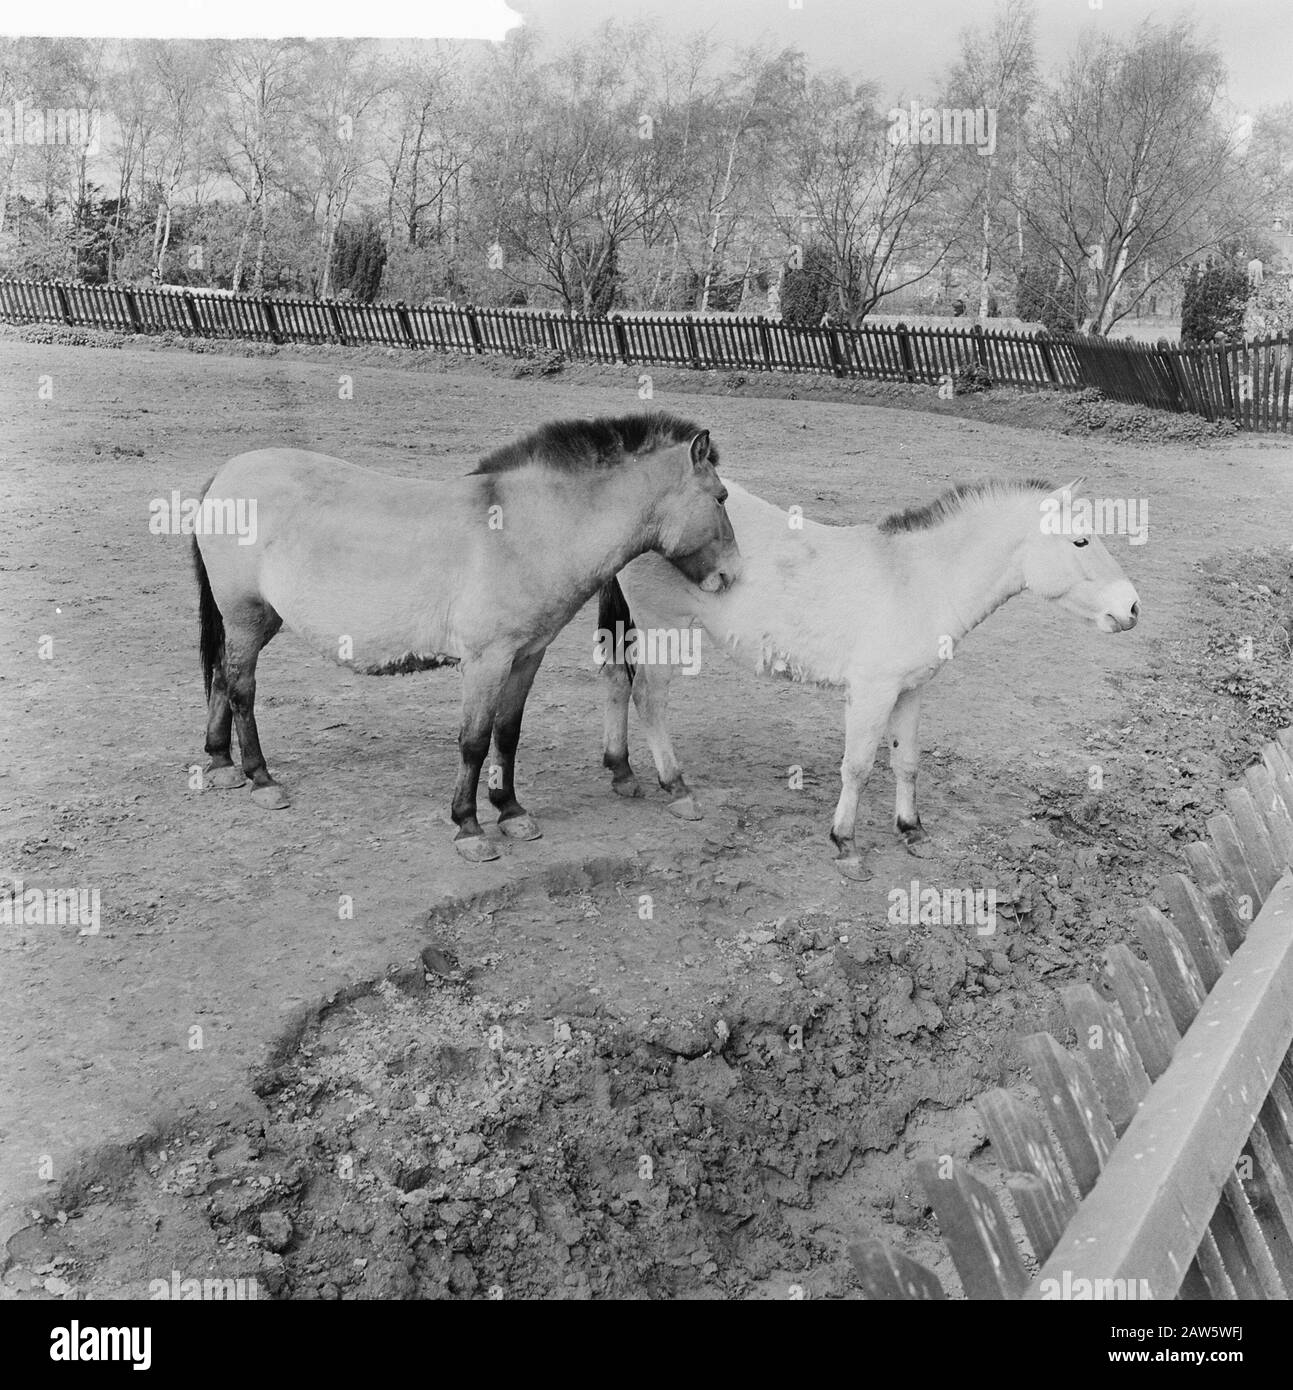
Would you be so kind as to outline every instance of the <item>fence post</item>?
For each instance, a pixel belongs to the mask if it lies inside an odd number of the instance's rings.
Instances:
[[[1053,384],[1058,384],[1058,376],[1052,356],[1049,341],[1049,334],[1043,329],[1035,335],[1034,341],[1038,344],[1043,364],[1049,380]]]
[[[622,316],[614,315],[611,320],[617,353],[622,363],[629,364],[629,357],[626,332]]]
[[[197,336],[202,336],[203,332],[194,297],[190,291],[185,289],[182,296],[185,304],[189,320],[193,333]]]
[[[139,311],[135,293],[133,287],[126,285],[119,287],[133,330],[136,334],[143,334],[145,331]]]
[[[462,309],[474,352],[478,355],[484,352],[474,305],[467,303]]]
[[[1234,395],[1226,361],[1226,346],[1223,338],[1221,343],[1214,343],[1211,349],[1215,354],[1219,379],[1222,393],[1222,404],[1227,415],[1238,423],[1235,407]]]
[[[72,326],[74,322],[69,300],[62,282],[56,279],[52,284],[66,325]]]
[[[896,326],[899,347],[906,379],[910,383],[916,381],[915,367],[907,327],[903,321]]]
[[[326,301],[330,317],[337,340],[342,345],[347,345],[347,339],[337,304],[335,300]]]
[[[846,375],[845,364],[839,336],[839,330],[832,324],[826,328],[828,350],[831,359],[833,375],[840,379]]]
[[[689,316],[685,322],[691,360],[691,365],[694,369],[698,369],[700,365],[699,351],[694,320]]]
[[[763,315],[758,315],[758,331],[762,356],[761,367],[765,370],[772,370],[773,368],[770,334],[767,318]]]
[[[398,321],[410,347],[416,347],[416,342],[412,327],[411,320],[406,303],[401,300],[396,303],[395,308]]]
[[[978,364],[986,369],[988,365],[984,330],[980,324],[976,323],[970,329],[971,337],[975,351],[976,360]]]
[[[1159,359],[1164,365],[1173,385],[1180,411],[1195,413],[1192,399],[1179,362],[1171,349],[1171,344],[1164,338],[1160,338],[1155,345]]]
[[[284,340],[281,332],[277,314],[269,294],[262,294],[262,304],[272,344],[281,345]]]

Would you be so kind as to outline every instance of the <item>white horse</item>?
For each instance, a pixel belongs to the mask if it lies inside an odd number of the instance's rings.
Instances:
[[[633,560],[601,593],[599,627],[612,633],[703,627],[712,639],[758,671],[846,689],[846,733],[841,792],[831,830],[838,868],[849,878],[870,877],[854,837],[858,801],[881,737],[888,733],[891,766],[897,779],[895,828],[910,840],[922,834],[914,793],[919,757],[918,724],[924,687],[968,633],[1011,597],[1029,589],[1113,634],[1135,627],[1139,614],[1138,593],[1098,537],[1069,524],[1080,479],[1059,490],[1035,480],[954,486],[929,505],[890,516],[879,525],[825,526],[782,510],[727,479],[728,509],[745,558],[742,578],[723,594],[705,593],[652,553]],[[628,658],[606,662],[604,760],[620,796],[642,795],[626,755],[629,693],[642,719],[661,786],[672,797],[670,810],[684,819],[700,818],[666,729],[670,667],[668,663],[632,665],[632,639]]]

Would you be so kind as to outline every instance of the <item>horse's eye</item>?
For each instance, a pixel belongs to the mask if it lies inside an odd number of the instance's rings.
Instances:
[[[1089,545],[1089,538],[1084,537],[1073,540],[1073,544],[1078,547]]]
[[[725,488],[720,491],[717,500],[720,506],[724,505],[728,499],[728,493]]]

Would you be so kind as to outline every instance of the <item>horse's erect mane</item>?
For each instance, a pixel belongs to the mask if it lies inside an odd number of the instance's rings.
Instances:
[[[975,501],[1018,496],[1031,492],[1048,493],[1054,490],[1053,484],[1035,477],[1019,480],[992,479],[980,482],[957,484],[946,490],[930,503],[891,514],[878,524],[881,533],[890,535],[931,529],[959,514]]]
[[[666,412],[644,412],[615,417],[553,421],[482,458],[473,472],[480,475],[504,472],[534,464],[566,472],[599,471],[620,465],[625,457],[691,441],[701,430],[696,424]],[[719,452],[711,442],[708,459],[716,465]]]

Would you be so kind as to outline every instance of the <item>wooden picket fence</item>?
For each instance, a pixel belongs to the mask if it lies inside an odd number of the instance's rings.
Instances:
[[[1293,913],[1293,731],[1285,729],[1225,799],[1228,808],[1207,821],[1208,841],[1186,847],[1189,874],[1172,873],[1161,883],[1171,917],[1146,904],[1134,914],[1144,961],[1123,945],[1108,949],[1099,984],[1067,987],[1061,997],[1078,1045],[1068,1050],[1046,1032],[1020,1039],[1045,1120],[1010,1092],[994,1089],[976,1102],[1037,1270],[1031,1277],[994,1191],[955,1162],[928,1160],[916,1167],[968,1299],[1287,1299],[1293,1292]],[[880,1241],[867,1239],[850,1246],[850,1255],[870,1299],[942,1299],[946,1294],[933,1272]]]
[[[478,354],[493,353],[521,356],[547,350],[578,360],[624,365],[670,365],[700,370],[820,372],[846,378],[939,385],[976,366],[994,383],[1037,389],[1096,387],[1115,400],[1234,421],[1245,430],[1290,431],[1293,345],[1288,334],[1237,345],[1185,348],[1001,329],[864,324],[856,328],[798,326],[762,316],[640,314],[603,316],[453,304],[364,303],[183,289],[0,279],[0,323],[52,322],[124,331],[287,343],[371,345]]]

